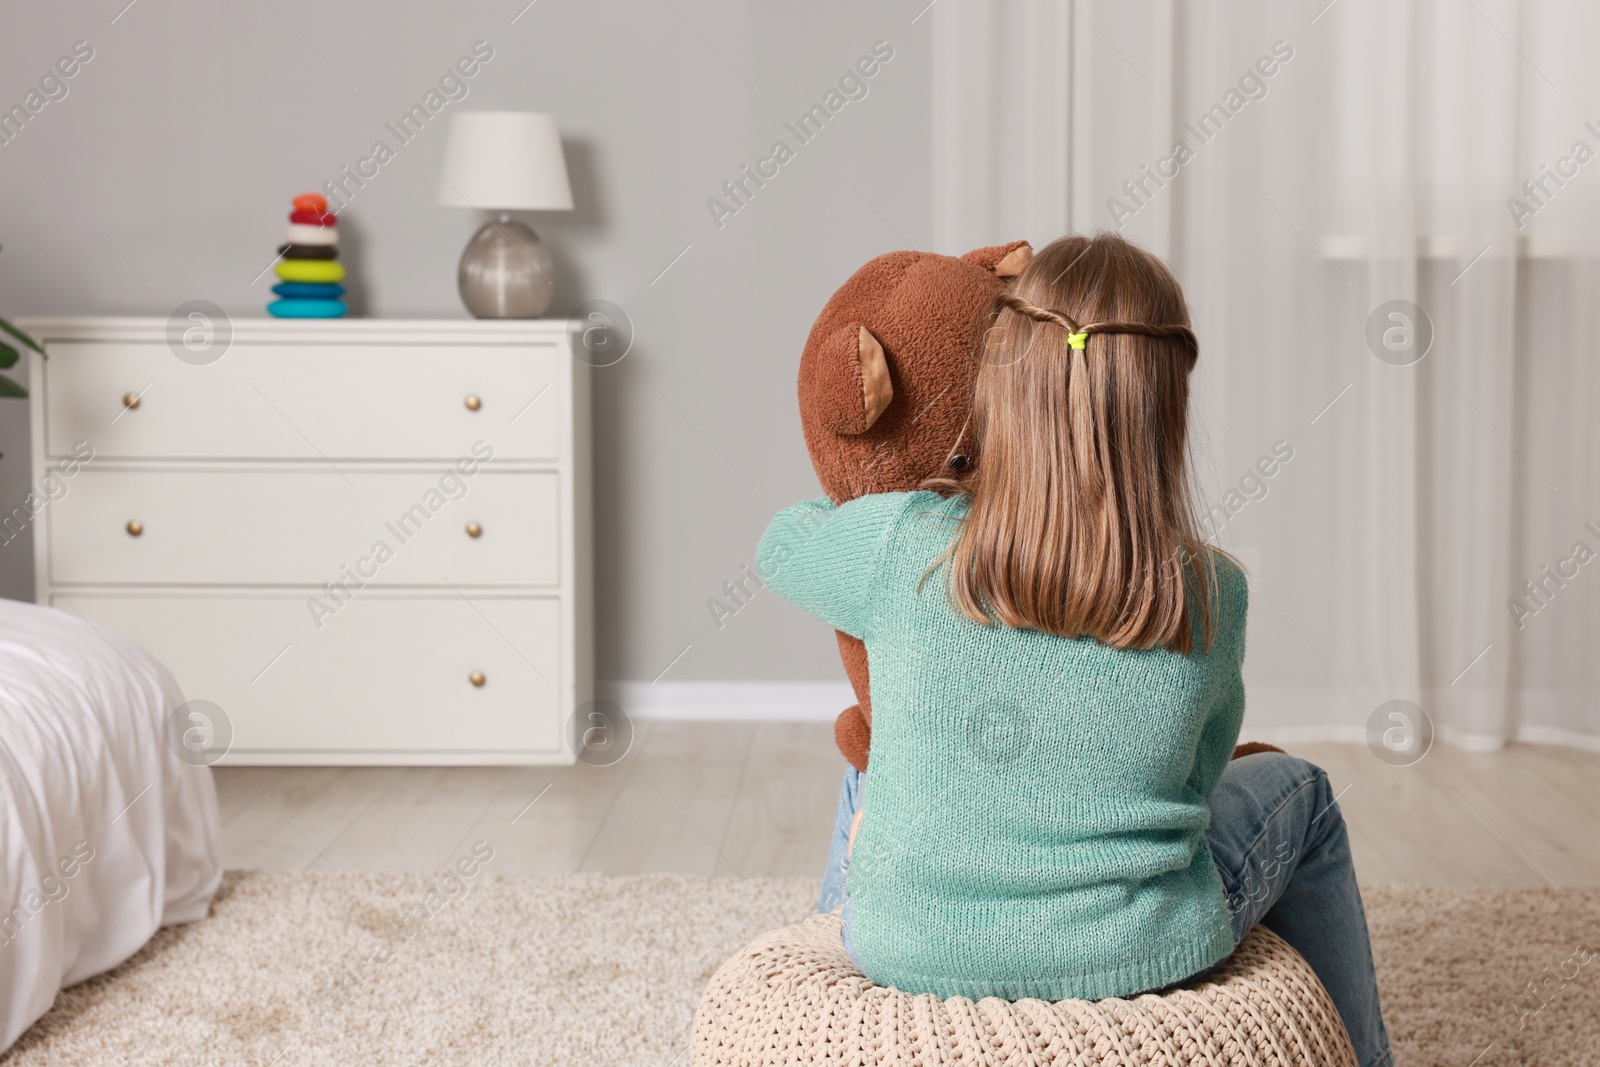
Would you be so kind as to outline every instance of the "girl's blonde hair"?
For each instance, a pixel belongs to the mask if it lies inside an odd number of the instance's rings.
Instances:
[[[930,487],[970,496],[966,516],[942,562],[950,562],[950,594],[955,607],[971,619],[1070,637],[1089,636],[1115,648],[1191,650],[1190,597],[1201,614],[1204,648],[1211,646],[1216,583],[1214,554],[1199,536],[1186,452],[1188,382],[1199,353],[1180,286],[1160,259],[1114,234],[1063,237],[1041,250],[1014,281],[983,344],[972,413],[976,466],[966,480],[930,483]]]

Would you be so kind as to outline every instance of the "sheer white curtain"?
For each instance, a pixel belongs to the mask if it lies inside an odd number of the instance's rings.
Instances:
[[[1379,706],[1396,699],[1421,706],[1445,742],[1485,749],[1516,739],[1600,748],[1600,384],[1594,344],[1600,275],[1600,73],[1588,52],[1600,37],[1600,8],[1588,4],[1471,0],[1358,0],[1210,3],[1157,0],[942,0],[934,8],[935,240],[946,253],[1025,235],[1038,245],[1064,232],[1117,229],[1167,258],[1186,287],[1203,345],[1197,394],[1197,458],[1220,542],[1243,559],[1252,577],[1249,732],[1256,737],[1362,739]]]

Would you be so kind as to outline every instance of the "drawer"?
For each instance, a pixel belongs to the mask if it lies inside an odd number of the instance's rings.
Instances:
[[[557,459],[561,454],[565,397],[558,349],[553,345],[477,346],[235,343],[219,361],[199,367],[182,361],[163,343],[50,342],[44,364],[46,443],[50,456],[69,455],[76,441],[88,441],[99,458],[202,459],[455,459],[468,453],[475,441],[487,441],[499,456],[510,459]],[[125,394],[138,394],[137,408],[124,407]],[[475,411],[466,405],[469,395],[479,398]]]
[[[234,733],[230,761],[248,763],[253,753],[264,762],[312,751],[320,762],[407,761],[406,756],[505,762],[571,762],[564,745],[566,679],[561,678],[560,600],[474,595],[470,602],[451,592],[428,598],[362,592],[318,631],[310,625],[302,597],[283,595],[242,596],[166,595],[114,596],[72,594],[51,603],[131,639],[171,669],[188,700],[204,699],[222,708]],[[470,683],[475,670],[485,677],[481,688]]]
[[[323,466],[317,469],[80,469],[66,495],[52,505],[49,519],[50,579],[58,583],[208,585],[361,585],[557,586],[561,581],[559,475],[545,472],[507,472],[478,468],[470,477],[453,468],[377,471]]]

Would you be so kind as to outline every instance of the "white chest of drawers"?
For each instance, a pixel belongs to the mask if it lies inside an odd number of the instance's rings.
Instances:
[[[172,669],[188,698],[217,705],[230,738],[226,763],[291,764],[570,763],[573,710],[592,697],[587,365],[572,356],[573,324],[565,322],[341,321],[236,320],[222,355],[169,343],[167,320],[64,318],[25,321],[50,358],[32,357],[33,482],[50,501],[34,519],[36,598],[135,640]]]

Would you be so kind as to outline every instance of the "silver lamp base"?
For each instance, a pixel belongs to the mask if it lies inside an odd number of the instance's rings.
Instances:
[[[486,223],[467,244],[459,264],[458,285],[463,303],[475,317],[511,319],[537,318],[549,308],[553,293],[551,278],[554,263],[542,241],[529,227],[503,214],[495,221]]]

